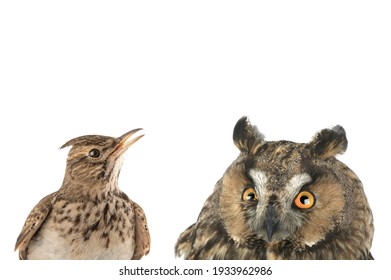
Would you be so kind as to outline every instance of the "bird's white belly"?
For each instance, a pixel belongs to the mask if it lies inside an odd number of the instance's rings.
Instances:
[[[59,236],[57,232],[53,230],[49,230],[42,228],[40,232],[32,239],[28,248],[28,259],[46,260],[55,259],[71,259],[71,250],[68,244],[66,244],[65,239]]]
[[[42,227],[36,236],[32,239],[28,248],[28,259],[46,260],[55,259],[65,260],[68,259],[87,259],[91,260],[96,259],[131,259],[134,252],[134,246],[132,238],[124,241],[120,241],[114,236],[110,236],[110,246],[106,246],[106,241],[102,240],[99,235],[92,235],[89,240],[83,240],[81,239],[75,242],[72,242],[72,238],[68,237],[64,238],[61,234],[48,223]]]

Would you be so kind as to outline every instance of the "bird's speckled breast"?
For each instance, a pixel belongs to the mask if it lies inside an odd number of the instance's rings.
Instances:
[[[66,200],[58,200],[53,204],[53,208],[46,222],[32,240],[28,248],[28,258],[33,259],[131,259],[133,255],[135,246],[134,225],[134,211],[131,202],[126,200],[122,197],[113,195],[98,203],[94,202],[70,202]]]

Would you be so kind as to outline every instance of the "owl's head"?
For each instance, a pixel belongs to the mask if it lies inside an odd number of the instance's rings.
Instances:
[[[258,131],[257,127],[252,125],[247,118],[243,117],[237,123],[234,129],[233,138],[235,145],[240,149],[240,155],[228,168],[219,183],[220,200],[219,198],[221,217],[227,232],[231,238],[240,243],[245,243],[249,240],[261,240],[269,245],[290,240],[300,247],[309,247],[329,239],[338,234],[354,235],[354,231],[365,231],[368,224],[373,223],[367,215],[362,215],[364,211],[370,211],[367,206],[367,202],[358,177],[345,165],[334,157],[347,149],[347,141],[345,130],[340,126],[322,130],[315,135],[309,143],[296,143],[288,141],[266,141],[263,135]]]

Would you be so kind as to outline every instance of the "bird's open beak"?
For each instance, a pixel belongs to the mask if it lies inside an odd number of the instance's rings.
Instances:
[[[119,155],[125,152],[127,149],[145,135],[143,134],[133,138],[131,138],[135,133],[143,129],[139,128],[138,129],[134,129],[126,133],[117,139],[121,140],[120,141],[115,147],[111,153],[110,156],[114,154]]]

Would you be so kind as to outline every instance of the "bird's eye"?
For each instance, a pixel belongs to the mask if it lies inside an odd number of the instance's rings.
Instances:
[[[89,156],[93,158],[98,158],[100,155],[100,151],[97,149],[93,149],[89,152]]]
[[[301,191],[296,197],[294,201],[295,204],[298,208],[303,209],[308,209],[314,206],[315,202],[315,198],[313,194],[311,192],[305,191]]]
[[[242,200],[246,202],[254,202],[258,199],[254,188],[250,187],[246,189],[245,189],[242,195]]]

